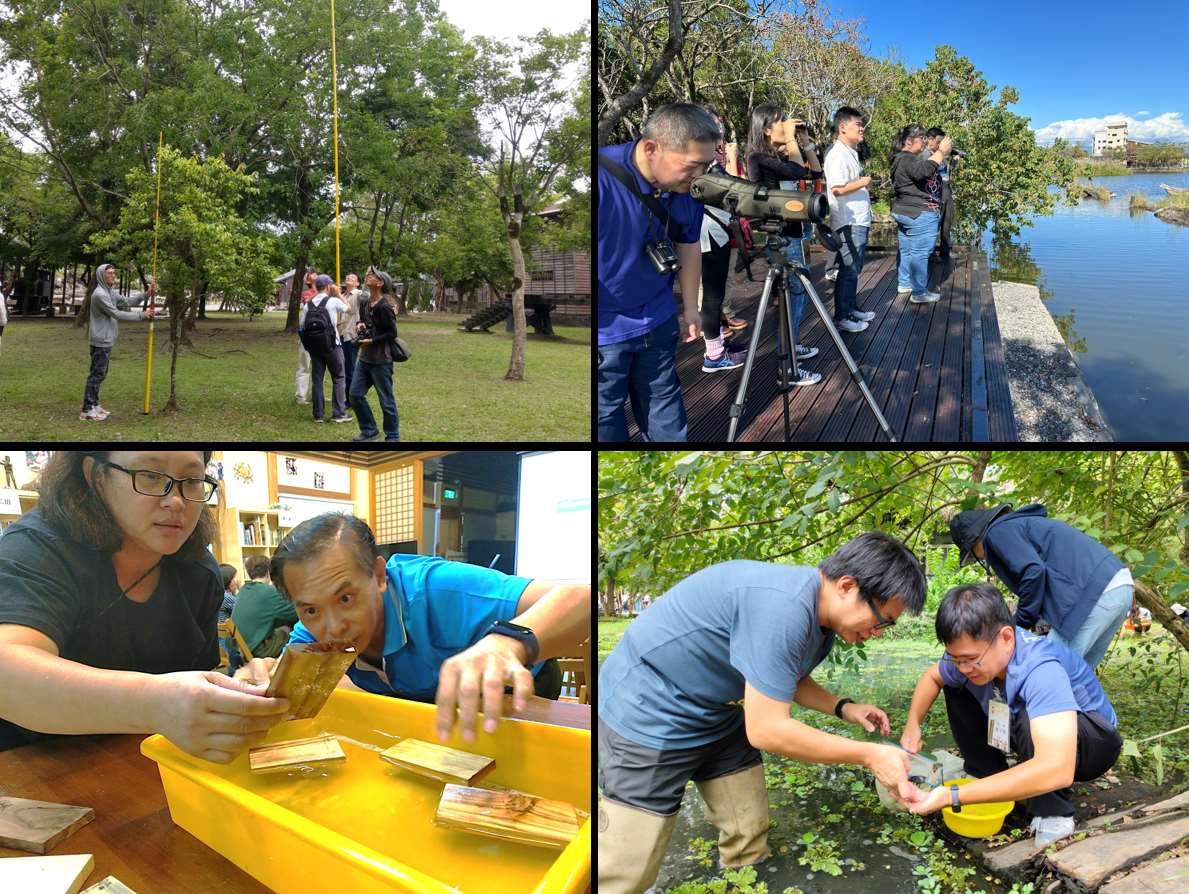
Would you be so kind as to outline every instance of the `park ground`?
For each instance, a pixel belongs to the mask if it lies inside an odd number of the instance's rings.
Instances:
[[[167,324],[155,325],[151,412],[143,416],[147,323],[121,323],[109,373],[101,391],[101,404],[113,414],[104,423],[78,420],[89,360],[86,330],[75,327],[73,319],[10,319],[0,353],[0,439],[105,440],[179,440],[194,438],[246,441],[347,441],[359,432],[356,424],[313,423],[310,407],[294,403],[297,336],[283,332],[284,312],[271,312],[250,322],[240,314],[212,312],[193,332],[194,349],[183,348],[178,357],[177,389],[180,412],[169,415],[161,411],[169,396],[170,349]],[[394,365],[394,391],[400,417],[400,437],[406,441],[590,441],[590,328],[557,326],[555,338],[528,334],[525,381],[505,381],[513,336],[497,325],[490,334],[458,332],[462,316],[440,314],[400,318],[397,328],[413,354],[409,362]],[[368,397],[378,425],[382,415],[373,389]],[[330,376],[325,385],[329,421]]]
[[[724,873],[717,868],[716,830],[702,817],[700,799],[692,783],[687,788],[674,836],[664,859],[656,890],[677,894],[845,894],[857,891],[884,894],[1031,894],[1032,886],[999,878],[971,859],[937,815],[923,818],[887,811],[879,805],[868,771],[852,766],[818,766],[765,754],[765,769],[772,819],[769,838],[774,857],[757,867]],[[1156,623],[1149,634],[1118,636],[1097,672],[1118,714],[1118,728],[1125,738],[1139,739],[1189,723],[1185,683],[1189,681],[1184,649]],[[868,641],[857,669],[847,669],[827,659],[812,676],[829,691],[881,706],[889,716],[893,740],[900,737],[914,685],[922,671],[940,655],[929,610],[918,618],[899,623],[893,633]],[[1079,821],[1141,799],[1154,800],[1181,791],[1189,774],[1189,732],[1163,738],[1163,765],[1159,771],[1142,745],[1142,759],[1123,757],[1103,779],[1073,786]],[[924,748],[954,748],[940,698],[922,725]],[[794,705],[793,717],[826,731],[854,738],[873,738],[858,728]],[[600,618],[598,628],[599,663],[608,656],[631,622],[622,618]],[[1000,833],[1005,841],[1025,835],[1027,819],[1017,810]]]

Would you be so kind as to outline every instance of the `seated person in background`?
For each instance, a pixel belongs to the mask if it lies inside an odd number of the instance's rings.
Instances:
[[[292,629],[298,621],[293,605],[279,593],[270,580],[270,559],[266,556],[250,556],[244,564],[250,579],[239,591],[237,604],[232,614],[232,619],[254,657],[279,657],[288,641]]]
[[[222,577],[224,593],[218,615],[218,622],[223,623],[230,618],[237,602],[237,595],[239,588],[237,577],[237,571],[233,566],[224,563],[219,566]]]
[[[515,711],[523,711],[532,693],[556,699],[560,691],[560,670],[547,659],[573,653],[590,634],[590,585],[566,585],[506,575],[493,569],[426,556],[395,554],[385,563],[368,524],[350,514],[326,513],[301,523],[284,538],[273,557],[270,571],[276,587],[295,604],[299,620],[288,642],[350,642],[360,655],[346,674],[353,685],[370,692],[438,704],[438,735],[443,741],[451,735],[457,706],[464,741],[474,741],[475,716],[482,701],[486,732],[493,732],[502,713],[505,682],[512,681]],[[236,677],[258,680],[269,678],[276,660],[264,658],[251,661]]]
[[[936,633],[947,649],[941,660],[928,668],[916,685],[900,744],[915,753],[921,746],[920,724],[939,693],[944,691],[948,720],[970,776],[977,780],[962,786],[942,786],[920,793],[908,809],[923,815],[948,806],[1025,799],[1040,845],[1073,834],[1075,813],[1070,784],[1099,778],[1115,764],[1122,746],[1115,711],[1087,662],[1064,646],[1014,626],[1008,606],[994,584],[982,583],[952,588],[941,601],[936,618]],[[1005,754],[1014,750],[1020,762],[1008,769]]]

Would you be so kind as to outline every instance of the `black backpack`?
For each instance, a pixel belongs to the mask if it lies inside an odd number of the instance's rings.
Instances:
[[[311,355],[324,356],[330,354],[335,346],[335,333],[329,312],[324,308],[331,297],[327,295],[320,304],[311,301],[307,309],[306,315],[299,336],[303,346]]]

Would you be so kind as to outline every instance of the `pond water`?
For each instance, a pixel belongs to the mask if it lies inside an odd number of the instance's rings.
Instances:
[[[1160,183],[1189,188],[1189,172],[1098,178],[1093,182],[1118,194],[1108,202],[1086,199],[1075,207],[1059,206],[1051,217],[1040,217],[1009,244],[993,245],[989,237],[984,245],[992,259],[993,278],[1036,284],[1119,440],[1189,440],[1189,379],[1185,351],[1189,340],[1189,228],[1163,222],[1150,212],[1130,213],[1129,196],[1134,193],[1156,199],[1164,196]]]

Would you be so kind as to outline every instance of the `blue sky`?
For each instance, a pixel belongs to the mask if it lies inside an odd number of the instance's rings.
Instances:
[[[971,60],[989,82],[1000,87],[1008,83],[1019,90],[1020,100],[1011,110],[1027,118],[1043,144],[1060,135],[1070,140],[1086,140],[1106,117],[1124,116],[1129,122],[1129,135],[1136,139],[1189,141],[1189,82],[1184,63],[1189,50],[1189,2],[1113,3],[1091,0],[1076,3],[1065,0],[1001,0],[997,3],[876,3],[869,0],[843,0],[829,7],[838,18],[863,18],[872,54],[883,57],[892,46],[909,68],[921,68],[933,55],[935,46],[948,43]]]

